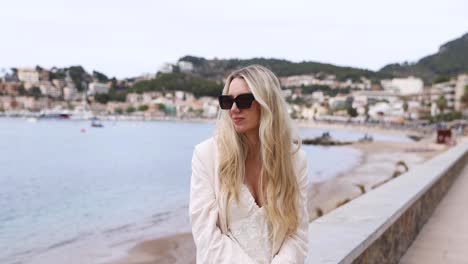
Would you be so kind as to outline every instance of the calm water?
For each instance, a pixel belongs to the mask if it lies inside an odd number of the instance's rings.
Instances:
[[[4,119],[0,120],[0,263],[101,263],[121,255],[124,248],[144,238],[156,237],[189,230],[187,211],[190,184],[191,158],[194,145],[211,136],[214,128],[213,123],[153,122],[104,122],[104,128],[91,128],[88,122],[78,121],[56,121],[50,120],[31,123],[23,119]],[[360,152],[349,147],[335,147],[331,148],[304,146],[309,158],[309,177],[311,181],[322,181],[348,169],[359,161]],[[362,133],[341,130],[331,132],[332,136],[344,140],[362,138]],[[301,134],[308,137],[319,135],[324,131],[313,129],[302,129]],[[373,135],[375,139],[400,141],[406,138]]]

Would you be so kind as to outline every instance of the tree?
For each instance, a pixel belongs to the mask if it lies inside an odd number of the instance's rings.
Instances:
[[[108,94],[110,99],[108,100],[113,101],[125,102],[126,100],[126,93],[124,92],[118,92],[114,90],[110,90],[110,92]]]
[[[166,105],[162,103],[158,103],[160,104],[157,104],[157,106],[159,110],[159,111],[164,112],[166,112],[167,108],[166,110]]]
[[[86,76],[86,72],[83,68],[82,66],[72,66],[67,69],[70,77],[73,81],[75,85],[75,87],[79,90],[77,91],[81,91],[85,90],[86,87],[84,87],[85,83],[84,77]]]
[[[18,89],[19,96],[20,95],[27,95],[27,93],[26,89],[25,89],[23,84],[21,83]]]
[[[402,107],[403,107],[404,112],[406,113],[408,110],[409,106],[407,101],[405,100]]]
[[[119,115],[123,113],[123,110],[120,108],[116,108],[115,111],[115,113],[119,114]]]
[[[28,92],[29,95],[34,97],[36,99],[40,97],[41,96],[41,92],[40,88],[39,88],[35,86],[31,88]]]
[[[354,117],[358,116],[358,113],[355,107],[354,109],[352,106],[348,106],[347,108],[347,112],[349,116]]]
[[[110,101],[110,97],[109,94],[95,94],[94,97],[95,101],[97,101],[97,102],[102,104],[106,104]]]
[[[446,96],[441,95],[437,100],[436,103],[438,108],[440,112],[440,113],[444,113],[444,111],[447,105],[447,101],[445,97]]]
[[[93,70],[92,75],[95,78],[100,82],[107,82],[109,79],[106,75],[100,72]]]
[[[402,107],[404,112],[405,112],[406,117],[408,117],[408,112],[409,106],[407,100],[404,100]]]
[[[450,78],[447,76],[443,75],[439,75],[434,81],[435,85],[437,83],[441,83],[450,81]]]
[[[369,104],[367,103],[364,107],[365,120],[367,121],[368,120],[370,116],[369,115]]]
[[[149,109],[148,105],[142,105],[138,107],[138,111],[147,111]]]
[[[464,107],[468,107],[468,86],[467,84],[464,88],[464,93],[462,97],[461,98],[462,103],[466,106]]]
[[[131,113],[135,111],[135,108],[132,106],[128,106],[130,107],[127,107],[126,111],[127,113]]]
[[[17,78],[18,76],[18,69],[16,68],[12,68],[14,67],[10,68],[13,75],[13,76]]]

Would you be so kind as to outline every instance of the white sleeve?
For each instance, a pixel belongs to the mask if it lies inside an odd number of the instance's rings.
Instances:
[[[196,245],[197,255],[197,263],[203,264],[208,263],[244,263],[249,264],[254,262],[242,249],[236,242],[230,239],[227,235],[223,234],[217,224],[219,208],[216,201],[214,183],[210,181],[209,173],[214,173],[206,165],[206,157],[202,157],[196,146],[193,154],[192,163],[191,187],[190,194],[189,213],[193,237]]]
[[[304,263],[308,248],[308,228],[309,224],[308,221],[307,198],[308,179],[307,166],[307,161],[305,153],[301,151],[298,155],[299,155],[298,178],[298,183],[300,195],[298,211],[299,219],[299,225],[296,232],[286,238],[277,254],[273,259],[272,264],[297,264]]]

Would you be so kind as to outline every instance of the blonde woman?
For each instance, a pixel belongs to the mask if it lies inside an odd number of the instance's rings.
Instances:
[[[278,80],[274,74],[266,68],[258,65],[252,65],[236,71],[228,76],[223,92],[219,99],[221,110],[218,120],[215,136],[197,145],[193,154],[189,213],[193,235],[197,250],[197,263],[303,263],[308,250],[308,220],[306,200],[307,184],[307,165],[305,153],[300,148],[300,139],[294,137],[291,122]]]

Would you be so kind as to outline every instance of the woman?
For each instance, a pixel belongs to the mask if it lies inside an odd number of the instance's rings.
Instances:
[[[300,138],[293,138],[293,132],[285,101],[282,96],[279,81],[271,71],[259,65],[252,65],[236,71],[228,76],[223,92],[219,99],[221,110],[215,136],[195,146],[192,162],[192,173],[189,211],[193,235],[197,249],[197,263],[303,263],[307,252],[308,220],[306,200],[307,186],[307,165],[305,153],[300,149]]]

